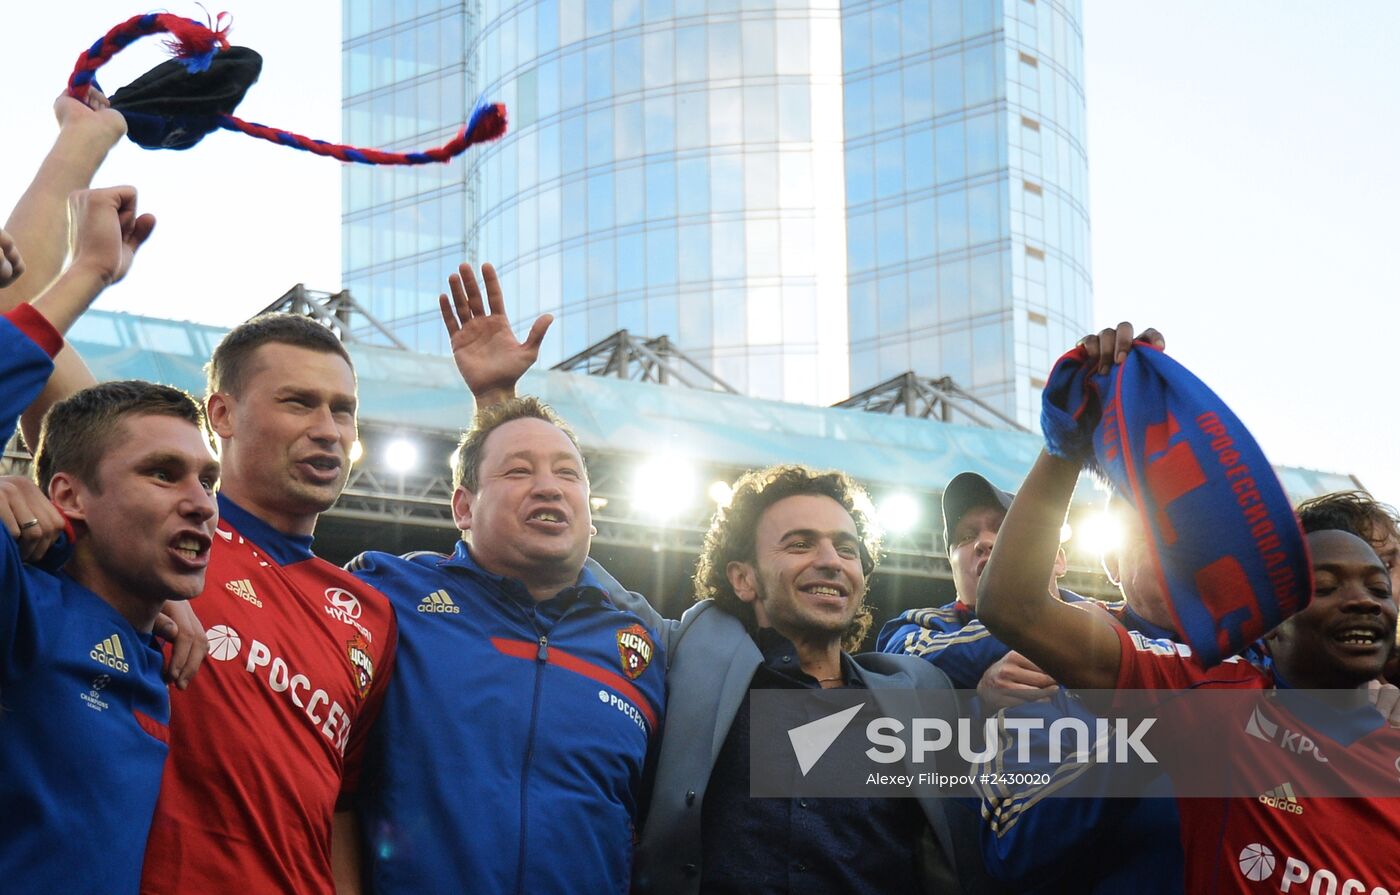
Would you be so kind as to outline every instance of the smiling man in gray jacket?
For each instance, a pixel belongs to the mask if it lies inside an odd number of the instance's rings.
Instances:
[[[908,657],[873,654],[852,656],[872,622],[864,601],[868,578],[878,562],[879,539],[857,502],[861,487],[841,472],[818,472],[802,466],[778,466],[748,473],[736,483],[731,504],[715,513],[695,575],[698,602],[676,622],[653,616],[666,641],[669,710],[633,875],[639,893],[940,892],[960,890],[951,858],[954,838],[938,798],[751,798],[749,696],[755,689],[948,689],[947,677],[926,663]]]

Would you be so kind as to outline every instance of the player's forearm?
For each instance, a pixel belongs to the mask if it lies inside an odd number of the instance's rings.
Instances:
[[[66,344],[54,359],[54,369],[42,393],[22,414],[20,425],[27,446],[37,446],[43,417],[48,408],[80,390],[96,383],[96,379],[74,348]]]
[[[515,384],[511,382],[510,386],[497,386],[484,389],[480,392],[473,392],[473,397],[478,408],[482,408],[505,402],[517,396]]]
[[[1030,655],[1019,643],[1038,629],[1038,620],[1054,602],[1045,585],[1054,567],[1063,519],[1078,479],[1079,470],[1076,465],[1042,452],[1018,492],[997,536],[997,542],[979,583],[976,609],[978,617],[994,635],[1012,647]]]
[[[8,288],[0,291],[0,310],[7,310],[23,302],[32,300],[52,284],[62,268],[68,249],[68,197],[73,191],[87,188],[110,149],[110,139],[84,127],[68,127],[62,129],[31,183],[13,210],[5,226],[15,240],[26,263],[26,273]]]
[[[75,263],[71,265],[40,295],[31,302],[32,306],[61,334],[66,334],[68,330],[107,286],[105,278],[89,266]]]

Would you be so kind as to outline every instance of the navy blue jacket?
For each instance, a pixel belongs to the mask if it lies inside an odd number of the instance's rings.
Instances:
[[[664,708],[664,659],[660,640],[636,614],[617,608],[586,567],[576,585],[536,604],[521,582],[489,573],[475,563],[465,543],[459,543],[453,556],[422,552],[402,557],[376,552],[362,554],[347,568],[390,598],[398,618],[399,642],[396,668],[372,738],[358,800],[368,878],[375,893],[470,892],[476,893],[625,892],[629,884],[634,826],[645,764],[658,739]]]
[[[955,602],[942,607],[909,610],[885,623],[877,637],[876,650],[884,653],[908,655],[922,658],[941,669],[957,689],[975,689],[985,671],[1008,653],[1009,647],[993,636],[966,605]],[[1060,588],[1060,599],[1070,603],[1082,601],[1084,597]]]

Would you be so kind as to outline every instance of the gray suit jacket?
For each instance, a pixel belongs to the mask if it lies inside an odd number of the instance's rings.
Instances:
[[[667,703],[661,747],[633,874],[636,894],[687,895],[698,892],[701,873],[701,814],[706,788],[718,755],[763,656],[741,622],[708,600],[691,607],[679,621],[663,619],[639,595],[613,593],[614,602],[623,602],[663,633],[667,662]],[[878,702],[880,688],[919,688],[947,690],[946,717],[955,717],[954,694],[944,674],[924,661],[906,656],[864,654],[854,657]],[[954,840],[939,799],[920,798],[930,831],[918,849],[927,891],[954,892],[960,889],[953,866]]]

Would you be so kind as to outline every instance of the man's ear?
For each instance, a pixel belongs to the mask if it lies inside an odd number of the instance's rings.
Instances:
[[[473,493],[469,491],[463,486],[459,486],[454,491],[451,502],[454,523],[459,531],[465,532],[471,530],[472,508],[475,499]]]
[[[50,500],[66,517],[74,522],[85,522],[86,516],[85,510],[86,492],[70,474],[65,472],[57,472],[51,478],[48,490]]]
[[[1053,577],[1057,580],[1063,577],[1067,571],[1067,558],[1062,546],[1057,551],[1053,567]]]
[[[231,418],[233,410],[232,406],[233,400],[230,396],[222,392],[215,392],[208,397],[206,404],[206,413],[210,428],[217,437],[224,438],[231,437],[233,429]]]
[[[744,602],[751,603],[756,599],[757,595],[755,580],[755,570],[751,564],[738,561],[731,561],[726,568],[726,576],[736,595]]]

